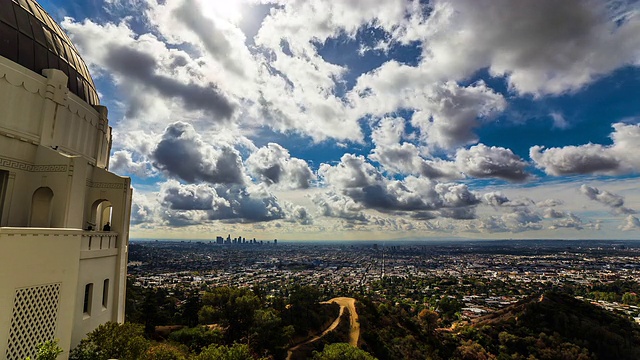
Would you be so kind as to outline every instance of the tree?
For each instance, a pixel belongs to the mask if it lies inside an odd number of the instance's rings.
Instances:
[[[136,286],[135,287],[133,278],[129,277],[127,279],[126,286],[125,321],[129,322],[140,323],[144,322],[144,317],[141,309],[144,298],[143,288]]]
[[[455,315],[463,308],[464,304],[454,298],[448,297],[450,296],[446,296],[438,301],[437,306],[441,315],[442,319],[445,321],[451,321],[455,319]]]
[[[247,345],[234,343],[232,346],[216,345],[212,345],[203,350],[202,353],[195,357],[195,360],[253,360],[254,358],[251,353],[249,348]]]
[[[59,354],[63,352],[63,349],[59,347],[57,340],[49,340],[36,346],[36,351],[37,349],[35,360],[56,360]],[[25,360],[32,360],[28,356]]]
[[[321,353],[319,353],[316,351],[313,352],[313,360],[378,360],[367,352],[361,349],[352,346],[346,343],[336,343],[334,344],[326,345]]]
[[[479,344],[470,340],[465,342],[463,341],[461,345],[456,349],[456,353],[459,359],[464,360],[490,360],[495,359],[495,356],[487,352],[486,349]]]
[[[254,312],[261,307],[258,297],[251,290],[237,288],[221,287],[204,294],[202,300],[203,305],[199,313],[199,319],[201,323],[206,324],[218,323],[227,328],[227,337],[230,342],[246,336],[252,324],[254,317]]]
[[[120,324],[112,322],[108,322],[99,326],[84,339],[79,344],[70,354],[69,360],[105,360],[109,359],[130,360],[135,360],[140,359],[150,346],[149,341],[144,338],[142,325],[129,323]]]
[[[325,321],[331,318],[335,318],[339,307],[337,304],[330,304],[318,305],[322,295],[318,289],[308,286],[296,286],[292,288],[289,300],[289,305],[283,313],[283,319],[295,328],[296,334],[306,336],[310,331],[318,329]],[[325,312],[329,311],[330,315]]]
[[[254,316],[253,325],[250,330],[249,341],[253,349],[259,353],[263,353],[265,350],[275,354],[279,352],[284,352],[284,349],[294,332],[293,326],[288,326],[282,327],[282,321],[275,310],[270,309],[260,310],[255,311]]]
[[[187,346],[191,352],[199,353],[204,348],[213,344],[222,344],[224,335],[219,329],[208,329],[205,325],[192,328],[186,328],[173,332],[169,336],[169,340]]]
[[[198,313],[202,305],[199,297],[196,293],[195,295],[188,296],[185,302],[182,313],[182,320],[187,324],[184,324],[190,327],[194,327],[198,325]]]
[[[426,332],[431,333],[437,328],[439,317],[438,313],[434,311],[428,309],[424,309],[419,313],[418,317]]]
[[[141,360],[186,360],[186,358],[182,351],[176,347],[172,345],[164,343],[159,343],[151,346],[147,350],[142,356]]]
[[[639,301],[637,294],[628,292],[627,292],[623,294],[622,299],[623,304],[634,305],[638,304],[638,299]]]

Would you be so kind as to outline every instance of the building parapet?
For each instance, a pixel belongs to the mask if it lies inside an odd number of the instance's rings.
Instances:
[[[20,241],[18,240],[23,237],[36,238],[50,238],[53,240],[58,237],[75,237],[80,243],[81,257],[82,259],[117,255],[118,243],[118,232],[89,231],[77,229],[53,228],[15,227],[0,227],[0,239]]]
[[[118,249],[117,239],[118,240],[118,232],[87,231],[82,231],[81,251],[94,251],[110,249]]]
[[[84,231],[79,229],[61,228],[48,228],[26,227],[0,227],[0,237],[11,237],[32,236],[45,237],[74,236],[81,237]]]

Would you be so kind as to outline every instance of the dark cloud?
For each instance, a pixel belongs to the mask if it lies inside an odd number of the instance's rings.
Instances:
[[[298,206],[288,203],[286,203],[284,207],[286,212],[286,221],[293,223],[296,223],[302,225],[310,225],[314,223],[313,218],[306,208],[302,206]]]
[[[438,17],[432,17],[436,31],[429,34],[425,47],[426,65],[461,79],[466,78],[481,69],[486,69],[495,76],[505,76],[510,88],[521,94],[532,94],[537,96],[578,90],[600,76],[622,66],[636,64],[638,47],[636,5],[624,1],[542,0],[437,0],[430,3]],[[613,15],[616,10],[628,11],[627,16]]]
[[[445,207],[462,207],[476,205],[480,203],[481,199],[476,193],[471,192],[466,184],[444,183],[435,184],[435,190],[440,197],[442,206]]]
[[[473,225],[475,223],[470,223],[471,230],[477,229],[478,231],[491,233],[500,232],[508,232],[515,233],[532,230],[538,230],[542,229],[542,218],[536,213],[525,207],[518,208],[506,208],[509,212],[499,216],[490,216],[485,218],[479,219],[474,228]]]
[[[151,155],[154,161],[154,166],[172,176],[177,177],[185,181],[192,183],[199,181],[204,181],[214,184],[245,184],[242,161],[238,151],[227,145],[222,144],[215,148],[204,143],[200,136],[190,124],[177,121],[166,128],[161,140]]]
[[[567,215],[564,212],[558,211],[552,208],[545,208],[543,211],[543,217],[547,219],[556,219],[563,218]]]
[[[354,189],[377,185],[383,182],[383,177],[374,166],[366,162],[363,156],[358,156],[351,154],[344,154],[337,165],[332,166],[328,164],[321,164],[319,172],[323,177],[326,183],[340,189]]]
[[[417,211],[410,214],[411,218],[417,220],[429,220],[437,218],[437,214],[431,211]]]
[[[454,82],[450,81],[433,88],[433,93],[429,97],[429,102],[425,104],[423,110],[415,112],[411,120],[413,125],[420,128],[426,143],[431,147],[437,147],[445,149],[452,149],[457,147],[475,143],[479,140],[474,130],[481,125],[481,120],[488,120],[506,108],[506,102],[502,96],[494,91],[481,81],[467,87],[463,87]]]
[[[424,176],[431,179],[454,179],[462,177],[451,162],[440,160],[427,160],[420,157],[418,148],[414,145],[409,143],[385,145],[378,145],[374,148],[369,156],[370,159],[379,163],[388,171],[392,173],[409,174]]]
[[[221,92],[215,84],[211,83],[205,86],[194,83],[185,84],[171,77],[157,73],[158,63],[152,55],[130,47],[121,45],[113,45],[105,54],[104,65],[112,71],[120,74],[129,79],[135,80],[146,88],[154,89],[162,96],[181,99],[187,110],[205,111],[217,118],[230,118],[235,109],[235,105]]]
[[[440,209],[439,212],[440,216],[442,217],[460,220],[466,220],[475,219],[476,217],[475,207],[461,207],[459,208],[448,208]]]
[[[482,196],[482,200],[485,204],[490,205],[496,207],[513,208],[522,207],[528,207],[534,204],[533,200],[526,198],[521,197],[521,198],[510,199],[502,193],[498,191],[499,192],[492,192],[486,193]]]
[[[491,206],[503,213],[499,218],[495,217],[491,217],[480,220],[479,230],[489,232],[520,232],[530,230],[537,230],[542,229],[542,218],[539,213],[531,209],[534,204],[533,200],[525,197],[510,199],[501,192],[489,192],[482,195],[482,202]]]
[[[520,197],[518,198],[512,199],[501,205],[504,207],[528,207],[532,205],[534,205],[534,201],[528,198],[524,197]]]
[[[484,232],[492,233],[499,232],[508,232],[509,230],[506,225],[499,217],[494,216],[490,216],[480,220],[477,226],[477,230]]]
[[[575,215],[571,213],[567,213],[561,220],[554,221],[552,225],[548,229],[568,228],[572,228],[578,230],[583,230],[585,225],[582,220]]]
[[[561,200],[557,199],[547,199],[536,203],[536,206],[540,208],[548,208],[558,206],[563,204],[565,203]]]
[[[362,206],[357,204],[353,199],[331,192],[327,192],[327,193],[315,195],[312,200],[317,207],[319,212],[322,216],[340,218],[345,220],[365,223],[368,221],[366,216],[362,211]]]
[[[134,191],[133,199],[131,209],[131,216],[130,221],[131,225],[141,225],[143,228],[145,224],[151,225],[155,223],[155,213],[153,204],[148,201],[145,197],[139,195]]]
[[[509,231],[514,232],[520,232],[530,230],[538,230],[542,229],[542,219],[538,213],[534,212],[527,208],[514,208],[513,212],[502,215],[501,219],[505,224]]]
[[[622,196],[603,190],[583,184],[579,189],[579,191],[590,199],[601,203],[611,208],[614,213],[619,214],[631,214],[636,212],[631,209],[624,207],[624,199]]]
[[[217,202],[219,199],[217,192],[209,185],[203,184],[197,185],[191,184],[185,185],[181,185],[177,183],[170,183],[170,186],[165,187],[162,196],[163,203],[173,210],[212,210],[214,207],[214,198]]]
[[[169,181],[162,186],[160,194],[161,202],[164,208],[162,216],[165,221],[173,226],[184,226],[218,220],[231,223],[250,223],[276,220],[285,218],[285,213],[275,197],[260,188],[248,189],[235,185],[227,187],[221,185],[215,186],[208,184],[181,184],[175,181]]]
[[[456,152],[456,164],[459,170],[470,176],[478,178],[500,178],[506,180],[518,182],[526,180],[529,176],[525,170],[528,164],[510,150],[505,148],[492,146],[488,147],[483,144],[479,144],[468,149],[461,149]]]
[[[503,193],[499,192],[488,192],[490,193],[485,193],[482,197],[483,202],[487,204],[492,206],[497,207],[501,206],[506,203],[510,201],[509,200]]]
[[[610,136],[614,144],[607,146],[589,143],[585,145],[546,149],[541,146],[535,146],[530,149],[530,156],[539,168],[543,169],[547,174],[556,176],[582,174],[609,175],[620,175],[640,172],[640,157],[636,155],[640,152],[640,124],[633,125],[622,123],[613,123],[613,131]]]
[[[583,174],[612,174],[618,172],[620,167],[620,161],[603,146],[594,144],[579,146],[568,146],[561,148],[552,148],[546,149],[541,146],[535,146],[530,149],[530,156],[537,166],[543,169],[547,174],[557,176]]]
[[[269,185],[274,184],[281,184],[291,189],[305,189],[309,187],[311,182],[315,176],[305,161],[297,158],[292,158],[287,150],[278,144],[274,143],[269,143],[268,145],[259,149],[249,156],[246,162],[249,171],[261,180]]]
[[[444,208],[460,208],[474,206],[480,202],[480,198],[463,184],[449,184],[437,183],[425,178],[408,177],[403,180],[391,180],[386,178],[362,157],[349,154],[344,154],[340,163],[334,166],[326,164],[321,165],[319,171],[325,182],[339,193],[346,196],[366,208],[388,213],[401,212],[421,212],[437,210]]]

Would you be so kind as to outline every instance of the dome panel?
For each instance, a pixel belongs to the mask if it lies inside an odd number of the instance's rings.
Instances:
[[[61,70],[68,76],[69,80],[68,86],[70,91],[91,105],[99,105],[99,101],[93,80],[89,74],[87,67],[67,35],[61,28],[40,6],[35,0],[0,0],[0,55],[41,75],[43,70],[49,68]]]

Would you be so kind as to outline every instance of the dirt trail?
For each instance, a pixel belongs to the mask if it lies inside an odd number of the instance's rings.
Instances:
[[[358,342],[360,334],[360,327],[358,315],[355,306],[355,299],[347,297],[338,297],[330,300],[324,303],[336,303],[341,306],[341,311],[344,307],[349,311],[350,327],[350,337],[349,344],[352,346],[357,347]]]
[[[320,334],[315,336],[308,340],[293,347],[288,350],[287,360],[290,360],[294,352],[303,346],[314,342],[320,339],[331,331],[335,330],[340,323],[341,318],[344,313],[345,309],[349,312],[350,326],[350,333],[349,344],[352,346],[357,347],[360,334],[360,329],[358,317],[355,307],[355,299],[346,297],[339,297],[323,302],[323,304],[336,303],[341,307],[337,318],[329,327]]]

